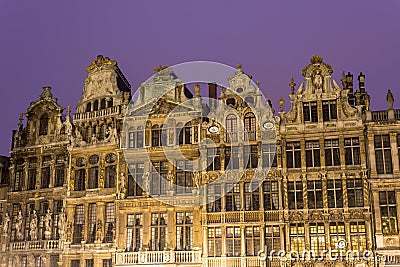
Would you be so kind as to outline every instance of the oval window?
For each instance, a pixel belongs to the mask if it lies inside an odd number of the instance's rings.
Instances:
[[[99,160],[99,156],[97,155],[92,155],[89,159],[89,163],[92,164],[97,164]]]
[[[114,163],[116,160],[116,155],[112,153],[111,153],[107,155],[106,158],[106,162],[109,163]]]
[[[86,165],[86,161],[85,159],[81,157],[82,158],[78,158],[76,161],[76,166],[81,167],[85,166]]]

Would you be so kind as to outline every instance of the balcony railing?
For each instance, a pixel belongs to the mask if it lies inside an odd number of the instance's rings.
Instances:
[[[279,221],[279,211],[230,211],[228,212],[217,212],[207,213],[203,214],[203,220],[205,224],[222,223],[250,222],[278,221]]]
[[[201,251],[145,251],[141,252],[126,252],[116,253],[115,258],[115,266],[123,266],[128,265],[128,266],[144,264],[152,264],[175,263],[179,263],[183,264],[188,263],[196,263],[201,264]]]
[[[371,112],[372,114],[372,121],[377,121],[375,122],[383,121],[387,121],[388,119],[388,111],[373,111]]]
[[[9,248],[10,251],[22,251],[41,250],[62,250],[63,248],[63,242],[59,240],[39,240],[37,241],[29,241],[11,242]]]
[[[91,119],[101,117],[107,116],[116,115],[120,114],[121,107],[119,106],[115,106],[108,108],[95,111],[88,112],[82,113],[78,113],[74,114],[74,119],[75,121]]]
[[[281,267],[286,266],[284,262],[281,261],[277,258],[272,258],[272,261],[269,257],[265,260],[256,256],[252,256],[254,257],[226,257],[204,258],[203,261],[203,266],[208,267],[218,267],[222,266],[239,267]]]

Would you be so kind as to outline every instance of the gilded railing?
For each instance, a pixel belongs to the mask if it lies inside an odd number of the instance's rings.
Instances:
[[[247,222],[254,222],[275,221],[279,221],[279,211],[231,211],[227,212],[217,212],[207,213],[203,214],[203,223],[208,224],[230,223]]]
[[[130,265],[151,264],[176,263],[201,263],[201,251],[144,251],[142,252],[122,252],[116,253],[115,258],[115,265],[118,266]]]
[[[75,121],[82,120],[92,119],[95,118],[107,116],[116,115],[120,114],[120,110],[121,110],[120,106],[115,106],[108,108],[95,111],[88,112],[82,113],[77,113],[73,116]]]
[[[22,251],[41,250],[59,250],[63,249],[63,242],[59,240],[39,240],[37,241],[29,241],[11,242],[9,248],[10,251]]]

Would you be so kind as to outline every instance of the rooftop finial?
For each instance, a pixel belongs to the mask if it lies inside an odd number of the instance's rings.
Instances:
[[[322,63],[323,59],[322,57],[318,55],[315,55],[311,57],[310,62],[313,64]]]
[[[283,98],[282,97],[281,95],[278,101],[281,113],[284,109],[284,104],[285,102]]]
[[[162,66],[160,63],[160,65],[156,67],[153,69],[154,71],[159,72],[169,68],[171,66]]]
[[[343,88],[343,89],[347,88],[346,79],[345,71],[343,71],[342,74],[341,80]]]
[[[51,92],[51,87],[49,86],[45,86],[44,88],[43,86],[42,94],[41,92],[40,99],[54,98],[53,97],[53,96]]]
[[[291,88],[291,93],[294,94],[296,83],[294,81],[293,75],[291,78],[291,83],[289,85]]]
[[[242,64],[237,64],[237,69],[240,70],[242,69]]]

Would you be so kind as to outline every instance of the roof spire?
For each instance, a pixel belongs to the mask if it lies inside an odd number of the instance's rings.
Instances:
[[[291,83],[289,85],[291,88],[291,93],[294,94],[294,92],[296,84],[294,81],[293,75],[291,78]]]

